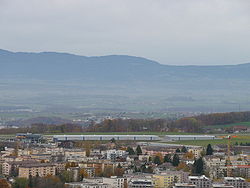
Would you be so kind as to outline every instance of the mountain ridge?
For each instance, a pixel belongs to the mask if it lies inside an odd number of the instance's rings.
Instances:
[[[242,66],[246,65],[250,65],[250,62],[245,63],[233,64],[228,65],[228,64],[223,65],[217,64],[219,65],[175,65],[165,64],[146,58],[137,56],[125,55],[119,54],[115,54],[99,56],[89,56],[79,55],[71,53],[63,52],[48,51],[34,52],[15,52],[8,50],[0,49],[0,55],[11,55],[9,54],[15,55],[13,54],[22,55],[48,55],[65,56],[69,56],[81,58],[91,58],[95,59],[100,58],[107,58],[112,57],[110,58],[120,57],[127,58],[131,58],[148,61],[154,63],[166,66],[181,67],[210,67],[229,66],[235,66],[242,65]]]
[[[98,101],[101,103],[107,99],[104,97],[109,96],[112,100],[118,96],[122,96],[127,102],[123,104],[132,106],[139,101],[142,106],[146,103],[151,104],[149,99],[144,99],[151,96],[153,100],[165,100],[168,105],[176,106],[183,103],[183,97],[191,97],[195,100],[188,101],[189,105],[198,104],[211,105],[211,100],[220,105],[226,105],[235,103],[235,99],[250,105],[249,99],[250,89],[250,63],[236,65],[188,66],[165,65],[149,59],[125,55],[95,56],[91,57],[74,55],[66,53],[48,52],[35,53],[15,52],[0,50],[0,104],[8,105],[16,100],[18,104],[31,103],[37,103],[39,97],[39,104],[43,104],[44,100],[49,105],[52,103],[57,103],[64,104],[66,100],[73,104],[72,100],[76,98],[79,100],[85,100],[83,96],[95,96],[92,102]],[[114,105],[120,103],[121,98],[117,97],[111,106],[107,101],[106,106],[97,102],[102,108],[114,108]],[[140,98],[133,102],[128,101],[135,96],[140,96],[146,101],[140,101]],[[122,105],[115,107],[124,109]],[[160,106],[166,103],[163,101]],[[199,98],[199,103],[196,102]]]

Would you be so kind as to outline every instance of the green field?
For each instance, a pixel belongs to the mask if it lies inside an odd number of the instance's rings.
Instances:
[[[209,144],[213,145],[222,144],[226,144],[228,143],[228,139],[226,138],[222,138],[224,139],[210,140],[198,140],[200,141],[195,140],[181,141],[169,142],[167,143],[172,143],[184,145],[192,145],[203,146],[207,146]],[[237,144],[243,143],[250,142],[250,136],[249,134],[247,135],[237,135],[237,137],[231,139],[231,143],[234,144],[237,142],[239,143]]]
[[[162,134],[162,136],[167,135],[188,135],[193,134],[197,135],[199,133],[190,133],[174,132],[78,132],[74,133],[55,133],[45,134],[48,135],[53,135],[57,134],[58,135],[157,135],[161,136]]]
[[[207,127],[214,128],[225,128],[230,127],[237,126],[241,125],[239,126],[245,126],[250,127],[250,122],[238,122],[240,123],[236,123],[221,125],[217,125],[209,126]]]

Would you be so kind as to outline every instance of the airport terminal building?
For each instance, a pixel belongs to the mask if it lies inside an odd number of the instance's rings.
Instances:
[[[116,140],[125,140],[123,141],[129,140],[134,141],[132,140],[139,141],[153,141],[160,140],[160,137],[155,135],[55,135],[54,134],[53,139],[55,142],[68,141],[83,141],[87,140],[98,141],[115,139]]]
[[[166,134],[165,139],[171,141],[186,140],[212,140],[217,139],[216,136],[212,135],[167,135]]]

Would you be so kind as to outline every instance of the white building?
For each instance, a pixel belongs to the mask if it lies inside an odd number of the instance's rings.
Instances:
[[[231,185],[225,184],[221,183],[223,184],[214,183],[216,184],[212,184],[212,188],[235,188]]]
[[[125,157],[127,154],[127,152],[123,150],[105,150],[107,151],[102,151],[102,155],[103,155],[109,160],[114,160],[119,157]]]
[[[244,178],[238,177],[225,177],[224,179],[224,183],[231,185],[235,188],[247,188],[249,187],[247,182],[246,182]]]
[[[53,140],[57,142],[58,141],[77,141],[94,140],[109,140],[113,139],[118,140],[138,140],[142,141],[145,140],[149,141],[156,140],[160,140],[160,137],[155,135],[54,135],[53,138]]]
[[[176,184],[172,187],[175,188],[197,188],[197,186],[193,184],[187,183],[174,183]]]
[[[109,178],[103,178],[103,183],[106,184],[110,185],[110,188],[124,188],[125,186],[125,179],[122,177],[112,176]]]
[[[190,176],[188,177],[189,183],[193,184],[197,186],[197,188],[210,188],[211,186],[211,180],[205,176],[203,175],[201,176]]]
[[[183,140],[210,140],[219,139],[215,137],[217,136],[209,135],[167,135],[166,134],[165,139],[174,141]]]

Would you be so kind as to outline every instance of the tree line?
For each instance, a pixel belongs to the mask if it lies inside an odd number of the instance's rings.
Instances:
[[[94,123],[88,126],[83,126],[72,124],[53,125],[41,124],[35,124],[29,127],[14,128],[10,128],[0,129],[0,134],[13,134],[19,132],[44,133],[56,133],[79,132],[148,132],[146,131],[155,132],[179,132],[179,131],[192,133],[193,132],[201,133],[204,132],[204,128],[209,125],[219,125],[250,121],[250,112],[248,111],[246,112],[236,112],[224,113],[202,114],[197,116],[189,117],[184,117],[180,119],[176,120],[156,119],[106,119],[100,123]]]

